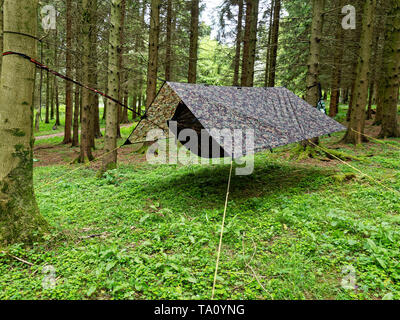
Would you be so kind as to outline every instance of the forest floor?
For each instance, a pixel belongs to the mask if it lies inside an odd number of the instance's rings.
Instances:
[[[8,248],[8,253],[0,253],[0,299],[210,299],[229,169],[229,165],[151,165],[144,161],[144,155],[133,153],[130,146],[122,148],[119,155],[121,165],[101,178],[97,177],[98,163],[87,166],[68,165],[77,155],[78,150],[59,144],[61,137],[37,141],[35,149],[35,166],[34,175],[37,199],[41,212],[53,229],[44,243],[35,244],[33,248],[15,245]],[[323,157],[298,161],[291,159],[293,145],[255,155],[255,173],[249,176],[233,176],[216,291],[217,299],[400,299],[400,139],[388,139],[379,143],[373,140],[359,147],[337,144],[343,133],[320,139],[323,146],[359,157],[347,163],[374,179],[370,179],[341,162]],[[53,266],[55,286],[46,289],[49,277],[44,266]],[[366,134],[376,136],[379,129],[368,124]],[[101,155],[102,141],[98,139],[96,155]],[[125,138],[132,129],[124,128],[121,132]]]

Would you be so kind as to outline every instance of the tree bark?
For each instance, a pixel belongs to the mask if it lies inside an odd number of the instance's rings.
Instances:
[[[51,86],[50,103],[50,120],[54,120],[54,115],[55,111],[54,104],[55,99],[54,86],[54,78],[53,76],[53,80],[50,85]]]
[[[55,98],[56,116],[56,126],[60,126],[60,117],[59,100],[59,89],[58,84],[57,77],[54,77],[55,94]]]
[[[108,94],[108,84],[109,66],[109,45],[106,52],[105,67],[106,73],[105,86],[104,91],[107,96]],[[103,101],[104,107],[102,120],[106,120],[107,107],[108,103],[108,99],[104,98],[103,97]],[[109,39],[110,35],[109,32],[111,31],[107,31],[105,39],[107,44],[108,42],[109,44]]]
[[[73,122],[73,127],[72,146],[75,147],[79,146],[79,129],[80,125],[81,103],[82,98],[81,95],[82,90],[80,86],[75,85],[74,90],[74,99]],[[82,66],[80,56],[74,56],[75,60],[75,79],[78,81],[82,81]],[[74,47],[75,51],[81,53],[81,37],[79,36],[75,38]],[[79,17],[82,14],[81,9],[81,3],[77,2],[74,8],[75,12],[75,16]],[[75,28],[75,35],[80,35],[80,27],[77,22]]]
[[[50,115],[50,78],[50,74],[48,71],[46,74],[46,92],[45,109],[45,122],[47,125],[50,121],[49,115]]]
[[[274,12],[271,39],[271,46],[269,47],[271,52],[270,57],[269,77],[268,86],[271,87],[275,87],[276,68],[277,56],[278,45],[279,37],[280,15],[281,9],[281,0],[275,0]]]
[[[112,0],[111,6],[111,17],[110,22],[111,26],[108,52],[109,58],[108,92],[111,97],[118,99],[119,95],[119,82],[120,72],[118,63],[121,43],[120,41],[121,23],[122,9],[121,0]],[[102,172],[106,172],[108,170],[116,168],[117,164],[117,149],[116,151],[117,141],[118,111],[119,107],[114,101],[108,101],[107,106],[104,153],[105,151],[106,155],[103,159],[102,166]]]
[[[91,148],[90,141],[90,130],[92,127],[92,116],[90,94],[88,90],[82,88],[81,129],[81,138],[79,162],[84,163],[88,161],[92,161],[94,159]],[[91,29],[92,0],[82,0],[82,52],[82,68],[83,78],[82,76],[83,83],[90,83],[90,72],[91,44],[90,46],[92,27]]]
[[[171,81],[171,74],[172,52],[172,18],[173,5],[172,0],[168,0],[167,2],[166,33],[166,45],[165,66],[165,80],[167,81]]]
[[[268,37],[267,42],[266,61],[265,75],[264,86],[268,88],[269,80],[270,58],[271,54],[271,44],[272,34],[273,20],[273,16],[275,4],[275,0],[271,0],[271,6],[269,20],[270,18],[269,22]]]
[[[40,214],[34,193],[33,180],[33,105],[35,70],[34,64],[13,54],[3,58],[2,70],[0,82],[0,245],[5,245],[13,243],[22,243],[30,244],[40,239],[43,234],[47,229],[47,224]],[[36,35],[37,19],[36,14],[38,6],[37,0],[16,1],[12,0],[4,0],[4,30],[12,30],[27,34]],[[6,33],[4,37],[4,50],[19,52],[36,58],[36,41],[21,35]]]
[[[197,67],[198,55],[199,21],[199,0],[191,0],[191,22],[190,41],[189,62],[188,79],[188,83],[196,83],[197,77]]]
[[[81,102],[80,95],[81,90],[80,86],[76,85],[75,84],[74,101],[74,106],[73,125],[73,129],[72,146],[75,147],[79,146],[79,125],[80,105],[80,100]],[[75,76],[78,82],[80,79],[80,74],[78,66],[77,65],[75,72]]]
[[[4,0],[0,0],[0,53],[4,52],[3,51],[3,6]],[[2,55],[0,55],[0,75],[1,77],[2,59]]]
[[[244,0],[238,0],[238,17],[236,35],[236,46],[235,50],[234,67],[234,73],[233,86],[239,86],[240,65],[240,61],[242,49],[243,37],[243,24],[244,4]]]
[[[313,17],[310,44],[310,52],[307,65],[308,69],[306,82],[307,86],[306,95],[305,100],[312,106],[316,107],[319,100],[319,90],[318,83],[319,85],[320,63],[320,58],[321,44],[323,24],[323,13],[325,5],[325,0],[313,0]]]
[[[334,62],[332,70],[331,95],[329,114],[330,117],[335,117],[338,112],[340,93],[340,87],[342,71],[342,64],[344,48],[344,30],[341,24],[343,17],[340,11],[338,11],[337,25],[336,38],[337,43],[339,47],[334,54]],[[345,0],[341,0],[340,7],[343,7],[345,4]]]
[[[381,131],[379,135],[381,138],[392,137],[400,137],[400,130],[398,122],[398,109],[400,77],[400,0],[390,0],[390,10],[388,15],[392,18],[387,19],[387,23],[386,32],[383,64],[384,70],[384,81],[379,85],[383,87],[382,124]]]
[[[308,70],[306,80],[306,86],[307,84],[305,100],[313,107],[317,107],[318,102],[320,97],[319,93],[319,89],[320,63],[320,59],[321,45],[323,25],[323,14],[325,6],[325,0],[313,0],[313,16],[311,30],[310,47],[310,51],[307,64]],[[316,138],[311,141],[315,144],[319,144],[319,140],[320,139]],[[309,146],[308,142],[302,142],[303,146]]]
[[[98,22],[98,0],[92,0],[92,19],[91,23],[92,27],[91,44],[92,47],[91,52],[92,53],[91,60],[91,84],[92,88],[98,88],[98,48],[97,50],[98,42],[98,35],[99,31]],[[93,123],[91,131],[91,143],[93,148],[95,148],[95,139],[101,138],[102,134],[100,128],[99,105],[99,97],[96,93],[91,93],[91,106],[93,117]]]
[[[71,53],[72,47],[72,23],[73,25],[72,16],[72,0],[66,0],[66,20],[67,18],[66,27],[66,48],[67,46],[66,55],[66,76],[72,78],[72,57]],[[72,124],[72,84],[69,80],[65,82],[66,87],[65,110],[65,121],[64,138],[63,143],[68,144],[72,142],[71,132]]]
[[[256,49],[257,37],[258,16],[259,6],[259,0],[246,0],[246,19],[245,28],[244,45],[243,52],[242,69],[241,86],[246,87],[252,87],[254,83],[254,70]]]
[[[351,109],[350,120],[346,134],[343,139],[343,142],[357,145],[368,140],[362,135],[364,132],[366,113],[366,109],[368,94],[368,84],[371,54],[373,46],[372,39],[373,35],[374,13],[376,6],[376,0],[366,0],[364,5],[362,31],[359,58],[357,68],[357,74],[355,82],[355,86],[353,96],[354,101]]]
[[[158,56],[159,43],[160,23],[160,0],[152,0],[151,3],[150,26],[149,39],[149,49],[148,70],[147,74],[146,105],[146,111],[155,98],[156,94],[157,84]]]

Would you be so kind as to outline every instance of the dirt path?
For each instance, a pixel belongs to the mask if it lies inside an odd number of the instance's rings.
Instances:
[[[62,137],[64,136],[64,132],[62,132],[58,133],[49,135],[37,136],[34,138],[37,140],[42,140],[57,137]],[[119,127],[123,128],[132,126],[132,124],[131,124],[124,124]],[[103,128],[102,127],[101,132],[104,132],[105,130],[105,128]],[[81,132],[81,130],[79,130],[79,135]]]

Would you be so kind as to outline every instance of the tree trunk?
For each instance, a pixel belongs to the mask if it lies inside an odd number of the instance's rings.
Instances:
[[[319,92],[320,60],[321,45],[323,24],[323,14],[325,6],[325,0],[313,0],[313,16],[311,29],[310,48],[310,52],[307,65],[308,69],[306,80],[307,87],[305,100],[313,107],[317,107],[320,96]],[[314,144],[318,144],[320,139],[316,138],[312,140]],[[303,146],[309,146],[308,142],[303,142]]]
[[[53,78],[53,82],[52,80],[51,84],[50,107],[50,120],[54,120],[55,109],[54,106],[55,97],[54,88],[54,76]]]
[[[98,38],[97,15],[97,0],[91,0],[90,13],[90,44],[89,73],[89,86],[93,88],[97,88],[97,82],[98,78],[97,73],[97,69],[98,63],[97,58],[97,44]],[[89,92],[90,106],[90,116],[89,141],[90,146],[95,150],[95,138],[101,136],[98,111],[99,113],[98,102],[98,95],[92,92]]]
[[[57,113],[57,97],[55,96],[58,92],[57,88],[58,84],[57,78],[55,75],[53,78],[53,82],[52,109],[52,113],[51,118],[53,121],[54,117],[54,112]],[[54,35],[54,44],[55,42],[54,49],[54,58],[55,70],[58,71],[58,32],[56,28]],[[58,126],[59,124],[57,118],[57,114],[56,117],[56,121],[55,125]]]
[[[390,10],[388,15],[392,18],[387,19],[386,35],[385,39],[384,58],[384,81],[380,84],[383,88],[382,122],[382,127],[379,136],[382,137],[400,137],[400,130],[398,122],[398,109],[399,93],[400,57],[400,0],[391,0]]]
[[[166,45],[165,66],[165,80],[167,81],[171,81],[171,73],[172,51],[172,13],[173,9],[172,5],[172,0],[168,0],[167,3],[166,34]]]
[[[138,114],[137,107],[137,96],[135,92],[136,92],[136,90],[132,96],[132,107],[134,111],[132,113],[132,119],[134,122],[137,117],[137,112]]]
[[[270,18],[269,22],[268,37],[267,42],[266,61],[265,75],[264,86],[268,88],[269,80],[270,58],[271,54],[271,44],[272,34],[273,20],[273,16],[275,4],[275,0],[271,0],[271,6],[269,20]]]
[[[313,0],[313,16],[311,36],[310,43],[310,53],[308,59],[308,70],[306,82],[307,86],[306,95],[306,101],[312,106],[316,107],[319,100],[319,90],[318,83],[319,85],[320,62],[321,41],[322,37],[323,19],[323,12],[325,4],[325,0]]]
[[[147,94],[146,103],[146,111],[153,101],[155,99],[157,86],[158,55],[159,38],[160,28],[160,0],[151,0],[150,28],[149,37],[149,57],[148,62],[147,83],[146,96]]]
[[[66,76],[72,78],[72,57],[71,53],[72,47],[72,27],[73,23],[72,18],[72,0],[66,0],[66,44],[67,48],[66,53]],[[65,82],[66,87],[65,110],[65,121],[64,138],[63,143],[68,144],[72,142],[71,134],[72,120],[72,84],[69,80]]]
[[[72,147],[79,147],[79,129],[80,125],[81,103],[82,99],[81,95],[82,91],[81,87],[75,84],[74,91],[74,99],[73,122],[73,126]],[[75,79],[78,81],[82,81],[82,72],[81,55],[74,57],[75,69]],[[75,28],[75,34],[80,36],[77,36],[74,43],[74,47],[75,51],[81,53],[81,45],[80,26],[77,22]],[[74,8],[75,17],[79,17],[82,13],[81,8],[81,3],[77,2]]]
[[[190,41],[189,62],[188,79],[188,83],[196,83],[197,77],[197,70],[198,50],[199,28],[199,0],[191,0],[191,22]]]
[[[373,125],[381,126],[382,122],[383,113],[384,91],[384,86],[380,85],[380,84],[384,83],[385,79],[385,75],[383,71],[384,65],[384,58],[385,36],[385,28],[380,28],[380,32],[379,37],[377,55],[376,69],[376,73],[380,73],[375,84],[375,103],[377,104],[375,117]],[[384,15],[386,16],[380,18],[380,22],[382,25],[386,25],[387,16],[388,14]],[[385,0],[384,4],[387,8],[390,0]]]
[[[256,49],[257,37],[258,16],[259,6],[259,0],[246,0],[246,21],[245,28],[244,45],[243,52],[242,69],[241,86],[246,87],[252,87],[254,83],[254,70]]]
[[[90,141],[90,130],[92,127],[92,117],[90,95],[89,91],[83,88],[82,93],[82,100],[81,131],[81,138],[80,149],[79,162],[84,163],[88,161],[92,161],[94,159],[91,148]],[[90,25],[92,20],[91,13],[92,15],[92,0],[82,0],[82,50],[83,48],[82,61],[83,83],[90,83],[90,69],[91,47],[90,43],[92,30]]]
[[[46,93],[45,110],[45,122],[47,125],[50,121],[49,117],[50,107],[50,74],[48,71],[46,74]]]
[[[3,53],[3,6],[4,0],[0,0],[0,53]],[[1,77],[2,59],[2,55],[0,55],[0,75]]]
[[[374,19],[374,13],[376,6],[376,0],[366,0],[364,6],[362,29],[361,41],[359,57],[357,69],[357,74],[355,82],[355,88],[353,95],[354,99],[351,111],[348,129],[343,139],[343,142],[357,145],[367,140],[363,135],[365,123],[368,92],[368,85],[370,62],[372,49],[373,45],[372,42]]]
[[[22,243],[30,244],[40,239],[42,234],[47,231],[47,224],[40,214],[34,193],[33,182],[33,106],[35,67],[32,63],[15,55],[11,55],[3,58],[0,91],[0,245],[5,245],[13,243]],[[27,0],[23,1],[5,0],[4,5],[4,30],[17,30],[22,33],[36,35],[37,19],[36,15],[38,6],[37,0]],[[36,57],[36,40],[20,35],[7,33],[4,37],[4,50],[19,52],[32,57]]]
[[[75,147],[79,146],[79,124],[80,104],[80,94],[81,90],[80,86],[76,85],[75,84],[74,100],[74,104],[73,125],[73,129],[72,146]],[[75,78],[79,81],[80,79],[78,65],[75,71]]]
[[[125,29],[124,31],[125,24],[126,4],[126,0],[122,0],[121,3],[120,29],[119,40],[120,44],[119,48],[120,48],[119,52],[118,61],[119,66],[118,67],[119,71],[118,88],[118,101],[122,101],[124,94],[124,85],[125,73],[123,69],[124,62],[123,59],[123,54],[125,42]],[[118,110],[117,133],[117,138],[122,138],[120,129],[120,125],[122,122],[123,113],[122,106],[118,106]]]
[[[344,90],[343,88],[342,96],[343,94],[343,98],[342,100],[343,104],[347,104],[349,101],[349,88],[345,88]]]
[[[371,81],[369,88],[369,96],[368,103],[367,116],[367,120],[371,120],[372,118],[372,107],[374,92],[374,88],[375,86],[373,81]]]
[[[56,126],[60,126],[60,118],[59,101],[59,89],[58,84],[57,77],[54,77],[55,95],[56,114]]]
[[[279,37],[280,15],[281,9],[281,0],[275,0],[275,2],[273,22],[271,38],[271,43],[270,52],[271,50],[270,58],[269,79],[268,86],[271,87],[275,87],[276,68],[277,56],[278,45]]]
[[[104,91],[107,96],[108,94],[108,84],[109,66],[109,49],[107,48],[106,58],[105,63],[106,76],[105,83],[105,87]],[[108,99],[104,98],[103,99],[104,108],[103,113],[103,120],[106,120],[107,109]],[[110,32],[109,30],[106,34],[106,43],[109,43]]]
[[[383,112],[383,106],[384,100],[385,88],[384,86],[379,84],[378,86],[378,90],[376,94],[377,106],[375,118],[374,123],[374,125],[380,125],[382,124]],[[381,84],[384,80],[385,76],[382,72],[382,75],[380,79],[380,82]]]
[[[145,103],[145,102],[142,98],[143,93],[144,89],[143,88],[145,84],[145,79],[142,73],[143,72],[139,72],[138,81],[138,93],[139,97],[138,108],[138,113],[141,114],[142,108],[142,107]],[[140,27],[146,29],[147,29],[146,23],[145,20],[147,8],[146,4],[147,2],[146,0],[142,0],[141,2],[142,4],[140,20]],[[140,50],[143,52],[145,51],[144,38],[140,36],[140,40],[138,50]]]
[[[244,4],[244,0],[238,0],[238,16],[236,40],[236,49],[234,61],[234,73],[233,86],[239,86],[239,82],[240,66],[241,51],[243,39],[243,22]]]
[[[112,0],[111,6],[111,27],[109,43],[109,61],[108,90],[110,96],[118,100],[119,92],[119,80],[120,72],[118,63],[121,43],[120,40],[121,18],[122,15],[121,0]],[[106,120],[105,139],[104,151],[107,155],[103,158],[102,167],[103,172],[117,167],[117,136],[118,114],[119,105],[112,101],[108,101]]]
[[[329,114],[330,117],[335,117],[338,112],[340,93],[340,87],[342,71],[342,63],[344,47],[344,30],[341,24],[343,17],[340,11],[338,11],[337,27],[336,36],[336,40],[339,47],[334,54],[334,64],[332,70],[331,95]],[[345,0],[341,0],[340,7],[343,7],[345,4]]]

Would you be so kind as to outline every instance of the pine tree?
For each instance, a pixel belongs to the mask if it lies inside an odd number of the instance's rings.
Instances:
[[[382,111],[382,127],[379,136],[382,137],[400,137],[400,129],[398,121],[398,110],[400,75],[400,0],[390,0],[390,10],[388,14],[391,17],[387,19],[386,35],[384,51],[384,81],[380,85],[382,88],[382,98],[383,102]]]
[[[334,62],[332,67],[331,86],[331,96],[329,112],[329,117],[334,117],[337,115],[338,111],[340,92],[340,83],[342,72],[342,68],[341,66],[343,57],[344,43],[344,30],[341,24],[342,16],[341,12],[338,10],[337,19],[337,23],[336,40],[339,47],[335,52],[334,57]],[[340,6],[343,7],[345,3],[345,0],[340,0]]]
[[[71,52],[72,48],[72,40],[73,36],[72,31],[72,23],[73,25],[72,16],[72,0],[66,0],[66,44],[67,48],[66,53],[66,76],[72,78],[72,56]],[[72,100],[72,83],[66,80],[65,85],[65,90],[66,94],[65,99],[65,119],[64,138],[63,143],[68,144],[72,142],[71,130],[72,126],[72,107],[73,109]]]
[[[258,17],[259,7],[259,0],[246,0],[246,16],[244,42],[243,54],[242,67],[241,86],[246,87],[252,87],[254,82],[254,71],[256,50],[257,36]]]
[[[199,0],[191,0],[191,20],[190,41],[189,60],[188,83],[196,83],[197,71],[198,49],[199,27]]]
[[[281,0],[274,0],[273,21],[271,33],[271,42],[269,48],[270,52],[269,57],[269,66],[268,87],[275,87],[276,68],[277,56],[278,46],[279,34],[280,20],[281,4]]]
[[[238,11],[237,25],[236,36],[235,54],[234,63],[234,73],[233,86],[239,86],[240,61],[242,49],[243,37],[243,24],[244,4],[244,0],[239,0],[237,1]]]
[[[82,91],[81,126],[81,140],[80,149],[79,162],[84,163],[88,161],[92,161],[94,158],[92,154],[91,145],[90,141],[92,124],[91,125],[92,119],[90,92],[84,88]],[[90,83],[90,67],[91,47],[90,43],[91,39],[92,4],[92,0],[82,0],[82,72],[82,79],[83,83]]]
[[[150,24],[149,41],[149,50],[148,67],[147,78],[146,101],[146,110],[151,104],[156,96],[157,82],[158,61],[159,49],[160,20],[160,7],[161,3],[160,0],[152,0],[151,3]]]
[[[118,99],[119,93],[119,79],[120,75],[119,64],[120,44],[121,46],[120,40],[121,22],[122,10],[121,6],[122,0],[112,0],[111,7],[111,15],[110,20],[111,26],[109,42],[109,59],[108,66],[109,64],[108,87],[108,94],[115,99]],[[117,149],[116,151],[117,141],[118,109],[119,105],[112,101],[107,102],[106,128],[105,135],[105,145],[104,150],[107,155],[103,159],[102,171],[104,172],[116,167],[117,163]]]
[[[359,57],[357,67],[357,74],[354,86],[353,99],[354,99],[351,110],[350,119],[347,132],[343,139],[344,142],[356,145],[367,139],[363,135],[364,131],[368,93],[368,84],[371,55],[373,44],[372,45],[374,13],[376,6],[376,0],[366,0],[364,5],[361,40]]]

